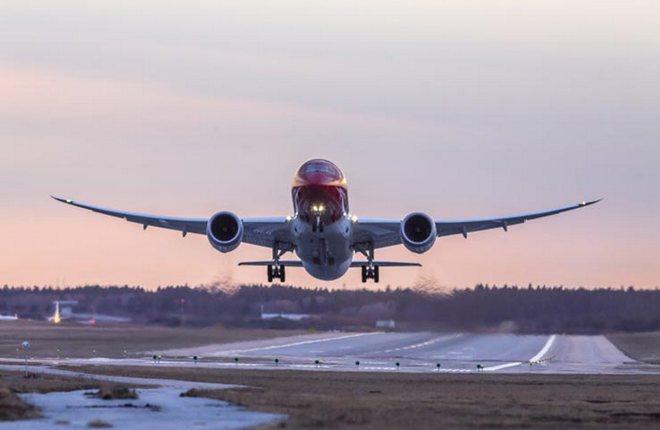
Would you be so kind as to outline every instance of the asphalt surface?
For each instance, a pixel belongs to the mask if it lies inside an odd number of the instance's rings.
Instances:
[[[603,336],[483,334],[415,332],[411,333],[324,333],[256,341],[234,343],[155,352],[163,357],[158,364],[163,365],[179,365],[190,361],[191,357],[198,356],[198,365],[228,365],[258,367],[306,368],[322,370],[388,371],[429,371],[463,373],[479,371],[490,372],[594,373],[607,374],[632,373],[660,373],[660,366],[645,365],[627,357]]]

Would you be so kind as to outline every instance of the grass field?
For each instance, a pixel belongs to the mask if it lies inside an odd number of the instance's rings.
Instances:
[[[29,356],[40,358],[74,357],[78,358],[97,357],[119,358],[125,355],[132,356],[146,351],[172,348],[189,347],[208,344],[269,338],[299,334],[300,331],[225,328],[218,326],[206,328],[170,328],[154,326],[117,325],[91,326],[67,324],[55,325],[44,322],[24,321],[0,321],[0,358],[24,358],[24,353],[19,345],[25,340],[29,340],[30,344]]]
[[[610,341],[628,356],[639,361],[655,364],[660,364],[660,332],[656,332],[640,333],[626,333],[607,335]]]
[[[289,414],[288,428],[308,428],[312,427],[376,429],[385,428],[500,427],[505,426],[540,428],[575,427],[605,428],[609,427],[648,428],[660,426],[660,376],[535,375],[475,374],[468,375],[336,372],[233,370],[143,367],[123,368],[94,366],[77,370],[123,375],[170,378],[245,385],[246,388],[193,392],[188,394],[224,400],[256,410]]]

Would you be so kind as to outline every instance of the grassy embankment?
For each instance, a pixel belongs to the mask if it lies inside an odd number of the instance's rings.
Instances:
[[[608,335],[609,340],[623,352],[628,356],[639,361],[655,364],[660,364],[660,332],[656,332],[636,333],[621,333]]]

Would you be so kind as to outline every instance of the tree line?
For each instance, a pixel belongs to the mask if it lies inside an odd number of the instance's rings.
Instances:
[[[407,288],[337,290],[276,285],[244,285],[233,288],[170,286],[149,290],[140,287],[118,286],[92,286],[61,288],[4,286],[0,291],[0,314],[17,314],[22,318],[44,319],[53,313],[55,300],[77,300],[74,312],[130,317],[136,323],[201,326],[220,324],[233,326],[310,327],[321,329],[346,329],[372,327],[376,320],[394,319],[399,327],[415,329],[481,330],[527,333],[596,333],[614,331],[643,331],[660,330],[660,290],[640,290],[632,288],[606,288],[592,289],[537,286],[492,286],[480,284],[473,288],[455,289],[446,293]],[[306,314],[310,317],[298,323],[284,319],[264,320],[260,318],[262,311],[270,313],[293,313]]]

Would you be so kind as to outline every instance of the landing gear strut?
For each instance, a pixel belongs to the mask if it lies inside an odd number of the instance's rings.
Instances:
[[[277,264],[278,265],[267,265],[267,275],[269,284],[274,279],[278,279],[282,282],[285,282],[285,266]]]

